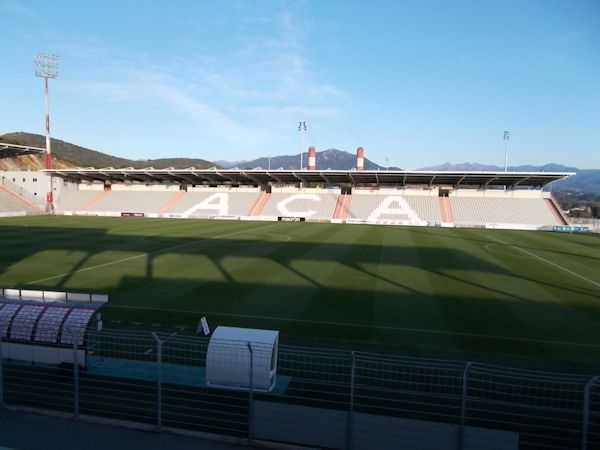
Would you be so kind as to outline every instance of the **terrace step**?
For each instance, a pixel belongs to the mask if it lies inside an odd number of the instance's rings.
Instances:
[[[449,197],[438,197],[438,203],[440,211],[441,221],[446,223],[450,223],[454,222],[454,218],[452,209]]]
[[[91,206],[109,193],[111,191],[100,191],[100,192],[89,199],[85,202],[76,210],[80,211],[84,211],[88,210]]]
[[[341,217],[342,206],[344,202],[344,194],[340,194],[338,197],[334,211],[333,215],[333,219],[340,219]]]
[[[352,195],[350,194],[344,194],[344,201],[342,205],[340,219],[345,220],[348,218],[350,205],[352,197]]]
[[[0,184],[0,192],[2,192],[6,198],[6,203],[13,207],[19,206],[23,210],[37,212],[42,212],[43,210],[37,205],[33,203],[17,193],[3,185]]]
[[[159,214],[162,214],[170,210],[176,203],[180,201],[186,192],[187,191],[180,190],[160,209]]]
[[[256,216],[260,215],[261,212],[268,201],[270,197],[271,194],[267,193],[268,192],[263,192],[258,198],[257,200],[251,208],[248,214],[250,216]]]
[[[567,225],[568,223],[559,206],[554,199],[555,198],[547,198],[545,200],[548,207],[553,216],[556,218],[558,224],[563,225]]]

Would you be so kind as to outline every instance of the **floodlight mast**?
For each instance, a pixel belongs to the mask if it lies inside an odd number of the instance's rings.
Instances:
[[[304,138],[304,134],[306,131],[306,125],[304,121],[300,121],[299,123],[298,130],[300,133],[300,170],[303,170],[303,156]]]
[[[47,170],[52,168],[51,153],[50,127],[49,108],[48,81],[49,78],[56,78],[58,74],[58,56],[53,54],[42,52],[35,53],[35,75],[38,77],[44,78],[45,94],[45,119],[46,145],[45,164]],[[50,175],[50,187],[47,196],[47,211],[53,211],[53,195],[52,178]]]
[[[508,158],[508,147],[509,135],[509,131],[504,131],[504,137],[503,137],[505,145],[505,158],[504,171],[507,172]]]

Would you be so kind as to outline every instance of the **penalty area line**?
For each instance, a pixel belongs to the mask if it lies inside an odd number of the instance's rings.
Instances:
[[[421,328],[367,325],[361,324],[343,322],[325,321],[320,321],[304,319],[296,319],[279,317],[250,315],[203,311],[196,311],[175,309],[123,305],[115,305],[107,304],[103,308],[111,308],[137,310],[144,310],[193,314],[211,315],[249,319],[255,319],[288,322],[303,323],[317,325],[349,327],[354,328],[374,329],[403,332],[469,337],[518,342],[522,342],[582,347],[600,348],[600,344],[581,343],[575,342],[504,336],[477,333],[459,332]]]
[[[165,248],[151,252],[148,252],[116,260],[101,264],[72,271],[35,280],[27,282],[27,284],[34,284],[50,280],[97,269],[133,260],[163,253],[173,250],[193,246],[209,241],[247,232],[251,232],[275,226],[277,224],[271,224],[269,225],[256,227],[209,237]]]
[[[489,236],[498,242],[516,249],[527,254],[528,255],[546,263],[558,269],[571,275],[579,278],[600,288],[600,283],[590,279],[578,273],[572,271],[562,266],[542,257],[535,254],[527,250],[493,236]]]

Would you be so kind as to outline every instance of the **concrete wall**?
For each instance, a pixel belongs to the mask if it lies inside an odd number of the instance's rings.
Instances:
[[[46,194],[49,188],[49,177],[42,172],[36,171],[0,171],[0,185],[5,179],[11,184],[6,186],[12,190],[28,199],[36,200],[40,203],[45,204],[46,200]],[[67,183],[62,179],[54,176],[52,180],[53,184],[54,202],[58,201],[61,192],[67,189],[77,189],[77,184]],[[13,183],[21,189],[25,191],[24,193],[18,189],[14,189]]]
[[[341,449],[347,448],[349,417],[348,412],[336,410],[262,401],[254,401],[252,429],[254,438],[303,445]],[[459,427],[456,425],[358,413],[354,413],[352,417],[351,446],[352,450],[388,449],[433,450],[458,448]],[[467,426],[464,430],[463,443],[463,450],[518,450],[519,438],[517,433],[507,431],[493,430]]]
[[[33,171],[2,171],[0,174],[0,183],[5,179],[13,183],[32,194],[41,201],[45,201],[46,194],[49,186],[49,181],[47,176],[41,172]],[[18,195],[22,192],[17,191]],[[12,185],[8,187],[12,189]]]

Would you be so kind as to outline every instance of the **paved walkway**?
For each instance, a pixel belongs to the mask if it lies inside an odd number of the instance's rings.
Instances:
[[[147,450],[189,450],[193,449],[212,450],[232,450],[249,449],[245,446],[205,440],[193,437],[181,436],[166,432],[160,433],[149,431],[141,431],[115,426],[73,420],[25,412],[0,409],[0,449],[37,450],[107,450],[129,448],[137,448]]]

